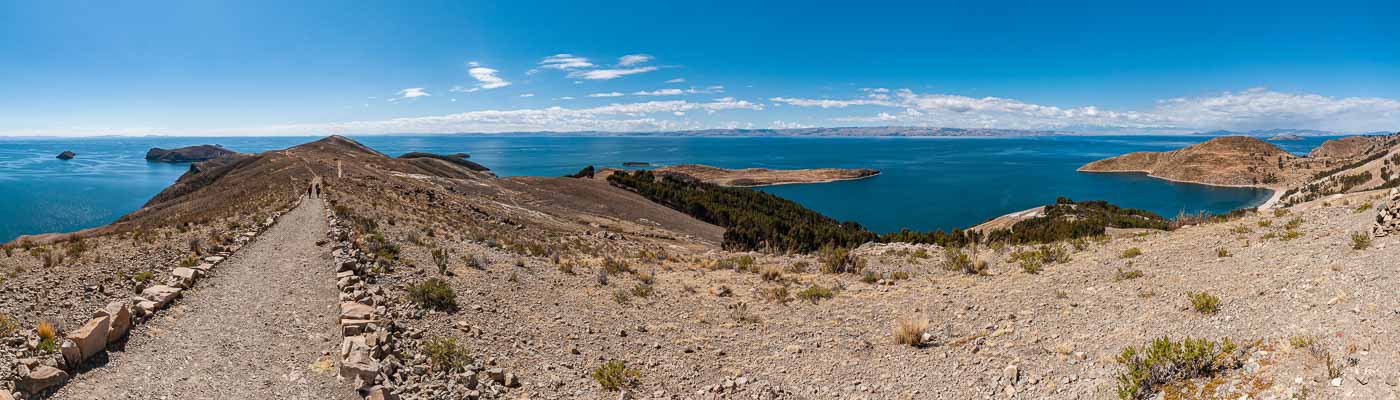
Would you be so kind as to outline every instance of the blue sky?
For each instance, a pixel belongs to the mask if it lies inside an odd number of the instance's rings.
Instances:
[[[0,0],[0,135],[166,134],[200,135],[613,130],[619,131],[820,126],[898,125],[1134,132],[1184,132],[1215,129],[1308,128],[1356,132],[1400,129],[1400,5],[1393,1],[1331,2],[1122,2],[909,2],[905,3],[572,1],[444,2],[245,1],[101,2]]]

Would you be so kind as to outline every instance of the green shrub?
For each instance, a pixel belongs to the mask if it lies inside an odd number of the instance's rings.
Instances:
[[[603,264],[603,269],[609,274],[616,275],[632,271],[625,261],[609,257],[604,259]]]
[[[851,253],[850,249],[842,247],[834,247],[828,246],[822,248],[819,254],[820,270],[824,273],[859,273],[864,269],[865,263],[863,259],[860,259]]]
[[[1121,268],[1117,268],[1115,276],[1115,280],[1118,281],[1135,279],[1144,276],[1142,271],[1133,269],[1125,270]]]
[[[1231,257],[1232,255],[1228,249],[1224,247],[1221,247],[1216,249],[1216,255],[1220,258]]]
[[[861,279],[862,282],[869,284],[873,284],[878,282],[879,276],[873,272],[868,271],[864,273]]]
[[[830,299],[834,297],[836,293],[833,289],[817,285],[813,285],[803,290],[795,296],[799,299],[809,301],[813,303],[817,303],[821,300]]]
[[[970,274],[980,274],[985,272],[986,266],[986,262],[974,262],[971,257],[960,248],[954,247],[947,247],[945,250],[944,258],[942,265],[945,270],[954,271],[958,271]]]
[[[1356,250],[1362,250],[1367,248],[1371,246],[1372,239],[1371,239],[1370,235],[1364,232],[1352,232],[1351,235],[1352,247]]]
[[[19,329],[19,322],[7,314],[0,313],[0,338],[7,338],[17,333]]]
[[[1213,314],[1218,312],[1220,300],[1219,298],[1204,291],[1200,292],[1188,293],[1193,308],[1198,312],[1205,314]]]
[[[595,369],[592,374],[593,379],[603,388],[610,391],[618,391],[635,385],[640,376],[640,372],[634,369],[630,368],[622,361],[613,360],[605,363]]]
[[[190,268],[198,265],[198,259],[194,257],[190,256],[191,257],[186,257],[179,262],[178,267]]]
[[[1125,259],[1130,258],[1134,258],[1143,254],[1142,250],[1137,247],[1132,247],[1123,251],[1120,257]]]
[[[1042,271],[1043,267],[1040,257],[1028,257],[1026,258],[1022,258],[1019,262],[1021,268],[1025,273],[1032,274],[1038,274]]]
[[[435,337],[424,342],[422,349],[423,353],[427,356],[433,369],[436,371],[448,373],[465,370],[473,362],[470,353],[464,344],[459,344],[453,337]]]
[[[430,278],[423,282],[418,284],[410,284],[408,288],[409,296],[409,300],[421,308],[445,311],[455,310],[457,306],[455,292],[447,282],[438,278]]]
[[[896,280],[906,280],[910,278],[910,273],[906,271],[896,271],[891,274],[891,279]]]
[[[631,289],[630,294],[633,296],[641,298],[646,298],[650,296],[654,293],[654,289],[652,285],[644,283],[639,283]]]
[[[133,275],[132,279],[139,284],[144,284],[150,282],[154,277],[154,271],[140,271]]]
[[[1304,220],[1299,217],[1295,217],[1286,222],[1284,226],[1285,230],[1293,230],[1299,227],[1303,224]]]
[[[1292,240],[1300,237],[1301,233],[1295,230],[1288,230],[1279,238],[1282,240]]]
[[[1150,345],[1139,348],[1131,346],[1125,348],[1116,359],[1123,369],[1116,377],[1117,383],[1116,391],[1120,399],[1128,400],[1145,399],[1155,395],[1160,388],[1178,381],[1212,376],[1223,371],[1240,367],[1240,349],[1227,338],[1218,343],[1210,340],[1187,338],[1180,342],[1175,342],[1166,337],[1153,340]]]

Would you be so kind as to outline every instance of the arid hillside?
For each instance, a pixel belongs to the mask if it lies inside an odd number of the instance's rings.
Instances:
[[[1155,177],[1179,181],[1223,185],[1276,185],[1294,183],[1306,178],[1312,166],[1308,163],[1272,144],[1255,138],[1242,136],[1227,136],[1213,139],[1181,149],[1167,152],[1137,152],[1097,161],[1084,165],[1078,171],[1089,172],[1143,172]]]

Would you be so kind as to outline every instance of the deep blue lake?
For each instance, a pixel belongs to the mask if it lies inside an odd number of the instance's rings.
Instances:
[[[618,166],[630,160],[660,164],[702,163],[721,167],[812,168],[818,167],[875,168],[883,173],[870,179],[819,184],[766,187],[761,189],[788,198],[838,219],[856,221],[876,231],[947,229],[970,226],[1003,214],[1053,202],[1058,195],[1080,200],[1107,200],[1118,205],[1150,210],[1171,217],[1182,211],[1222,212],[1263,203],[1269,196],[1268,190],[1173,183],[1136,174],[1081,174],[1074,170],[1089,161],[1130,152],[1171,150],[1203,141],[1209,137],[1173,136],[1085,136],[998,138],[583,137],[465,136],[366,136],[353,138],[380,151],[395,156],[409,151],[464,152],[502,176],[557,176],[572,173],[587,165]],[[148,163],[143,157],[149,147],[168,148],[213,143],[244,153],[280,149],[317,139],[313,137],[244,137],[210,138],[145,137],[137,138],[0,138],[0,243],[24,234],[71,231],[105,224],[138,208],[189,168],[183,164]],[[1303,140],[1273,142],[1289,151],[1302,155],[1329,138],[1311,137]],[[66,149],[76,152],[77,158],[64,162],[53,157]]]

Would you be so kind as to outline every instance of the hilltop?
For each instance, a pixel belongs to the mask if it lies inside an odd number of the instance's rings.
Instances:
[[[1225,136],[1211,139],[1202,143],[1167,152],[1137,152],[1088,163],[1077,170],[1084,172],[1142,172],[1154,177],[1178,181],[1219,185],[1249,186],[1256,185],[1273,185],[1293,183],[1305,178],[1307,165],[1299,162],[1299,158],[1276,146],[1260,139],[1243,136]]]

